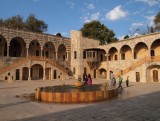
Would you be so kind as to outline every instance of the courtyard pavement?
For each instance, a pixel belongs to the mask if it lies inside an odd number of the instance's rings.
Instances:
[[[16,95],[20,95],[24,94],[33,93],[36,87],[45,86],[61,85],[63,82],[59,80],[49,81],[40,81],[17,81],[13,83],[8,83],[0,82],[0,121],[160,121],[160,83],[130,83],[130,87],[126,87],[123,83],[123,91],[119,93],[118,98],[106,101],[94,103],[74,104],[64,104],[48,103],[36,102],[23,98],[16,97]],[[76,80],[66,80],[65,84],[73,84]],[[104,83],[106,80],[93,80],[93,83]]]

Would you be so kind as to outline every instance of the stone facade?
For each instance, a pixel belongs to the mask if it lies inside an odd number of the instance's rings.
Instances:
[[[53,35],[38,33],[29,32],[10,29],[4,28],[0,28],[0,76],[0,80],[12,81],[19,80],[37,80],[44,79],[42,80],[50,79],[48,80],[56,79],[61,76],[68,78],[75,78],[82,77],[83,73],[91,74],[92,78],[100,78],[109,79],[109,71],[113,70],[115,77],[122,74],[124,81],[128,75],[131,81],[150,82],[160,82],[160,76],[159,78],[160,71],[159,69],[160,65],[159,60],[160,62],[160,33],[156,33],[135,37],[109,44],[105,45],[100,45],[99,41],[82,37],[82,33],[79,31],[71,31],[71,38],[60,37]]]

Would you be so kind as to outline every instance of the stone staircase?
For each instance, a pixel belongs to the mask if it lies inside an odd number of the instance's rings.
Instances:
[[[0,75],[17,67],[23,64],[24,64],[29,61],[45,61],[55,67],[60,70],[66,75],[68,75],[68,71],[62,66],[60,65],[54,60],[49,59],[44,57],[30,56],[25,58],[24,58],[16,61],[16,62],[9,65],[5,67],[2,67],[0,70]]]
[[[119,75],[123,76],[124,75],[138,67],[147,62],[149,62],[160,61],[160,56],[148,56],[150,57],[146,57],[138,61],[125,69],[120,71],[115,74],[115,78],[119,77],[117,76]]]

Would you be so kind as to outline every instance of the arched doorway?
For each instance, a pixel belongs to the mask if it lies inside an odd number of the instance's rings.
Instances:
[[[149,56],[148,53],[148,48],[146,44],[142,42],[138,42],[140,43],[137,43],[134,49],[134,59],[138,59],[148,57]]]
[[[159,82],[159,80],[160,80],[158,75],[160,74],[160,65],[152,65],[150,66],[146,69],[147,73],[146,71],[147,77],[147,82]]]
[[[10,57],[25,57],[26,55],[26,44],[23,39],[19,37],[16,37],[14,38],[10,41],[9,54]]]
[[[103,68],[102,68],[98,70],[99,74],[98,72],[99,75],[99,78],[107,78],[107,71]]]
[[[29,68],[27,67],[23,67],[22,72],[22,80],[28,80],[29,74]]]
[[[66,48],[64,44],[60,44],[58,48],[58,63],[63,66],[66,67],[67,67],[67,64],[65,60],[66,60]]]
[[[113,48],[110,48],[108,52],[109,56],[109,58],[108,56],[109,61],[113,61],[118,60],[118,55],[117,57],[118,53],[118,51],[115,47],[111,47]]]
[[[151,46],[151,56],[156,56],[160,55],[160,39],[158,39],[154,41]]]
[[[32,66],[31,69],[31,79],[34,80],[42,80],[43,78],[43,66],[39,64],[36,64]]]
[[[43,47],[43,55],[48,58],[55,58],[53,59],[57,58],[54,56],[56,55],[55,48],[54,44],[51,42],[46,42]]]
[[[158,70],[153,70],[153,82],[158,82]]]
[[[131,46],[125,45],[123,46],[122,46],[120,50],[121,56],[121,60],[128,60],[132,59],[132,51],[130,47]]]
[[[0,35],[0,56],[7,56],[7,44],[6,40],[3,35]]]
[[[46,68],[46,73],[45,71],[46,77],[46,79],[51,80],[51,68]]]
[[[34,56],[41,56],[42,55],[41,51],[41,47],[39,42],[36,40],[34,40],[30,42],[29,47],[29,55]]]

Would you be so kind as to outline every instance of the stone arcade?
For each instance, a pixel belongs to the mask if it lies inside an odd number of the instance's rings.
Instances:
[[[122,75],[124,79],[128,76],[130,76],[130,81],[137,82],[159,82],[160,80],[160,41],[160,33],[156,33],[135,37],[109,44],[105,45],[100,45],[99,41],[82,37],[81,31],[71,31],[71,38],[60,37],[53,35],[38,33],[29,32],[4,28],[0,28],[0,80],[8,82],[12,82],[18,80],[50,80],[57,79],[61,72],[65,79],[70,78],[77,78],[82,75],[84,71],[91,74],[92,78],[98,78],[109,79],[109,71],[112,70],[115,76]]]

